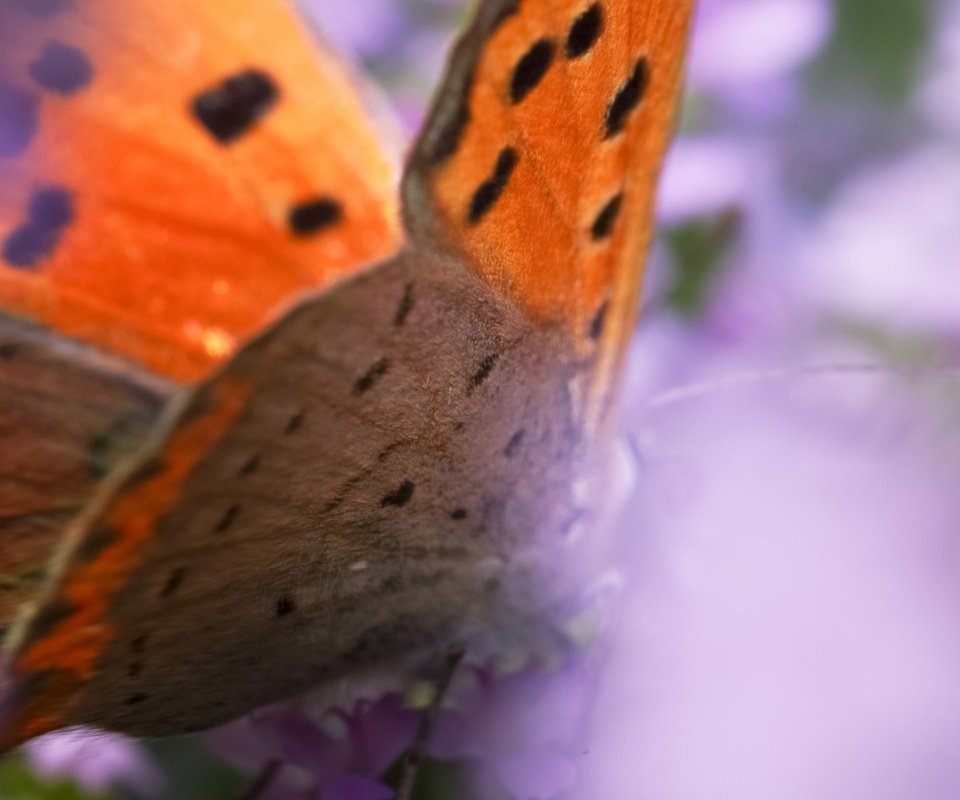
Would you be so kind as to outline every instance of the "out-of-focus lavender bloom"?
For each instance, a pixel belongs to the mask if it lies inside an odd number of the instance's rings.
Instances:
[[[348,3],[331,3],[324,0],[310,0],[304,6],[316,19],[323,33],[339,51],[362,58],[377,56],[395,47],[407,31],[407,18],[399,4],[393,0],[352,0]]]
[[[454,707],[445,711],[439,720],[430,750],[435,757],[443,759],[469,759],[494,773],[503,785],[517,798],[553,798],[575,783],[582,754],[582,734],[595,677],[582,659],[571,658],[562,668],[552,670],[534,667],[500,676],[489,670],[474,670],[475,681],[469,689],[457,693]]]
[[[960,228],[956,211],[960,206],[960,157],[955,149],[945,144],[929,146],[906,154],[892,163],[865,169],[840,188],[824,216],[807,237],[803,257],[806,287],[812,302],[836,314],[849,314],[895,330],[938,332],[956,336],[960,330],[960,304],[956,301],[960,282]]]
[[[419,712],[406,708],[398,695],[387,692],[375,700],[360,699],[347,711],[337,708],[315,710],[304,702],[283,703],[262,709],[234,723],[206,734],[207,743],[230,763],[248,772],[256,772],[275,760],[285,765],[270,787],[276,798],[321,795],[326,800],[389,800],[393,791],[379,780],[386,770],[412,743],[420,718]]]
[[[164,777],[138,743],[118,735],[78,728],[52,733],[25,744],[24,752],[36,774],[54,780],[71,779],[90,794],[100,794],[119,786],[137,790],[140,794],[158,796],[164,788]]]
[[[919,106],[925,117],[948,134],[960,133],[960,104],[957,100],[960,95],[960,2],[945,3],[941,21],[937,28],[938,32],[936,42],[929,55],[929,71],[918,95]]]
[[[749,191],[751,154],[744,143],[719,137],[689,138],[678,140],[671,151],[664,167],[658,201],[658,217],[666,224],[677,224],[693,218],[714,214],[744,205]]]
[[[796,84],[796,68],[810,59],[823,44],[830,30],[831,10],[826,0],[704,0],[699,4],[688,68],[689,85],[695,89],[712,92],[712,100],[739,113],[762,121],[777,118],[794,105],[799,96]]]
[[[561,667],[547,668],[535,665],[501,675],[491,668],[462,667],[428,742],[428,752],[433,758],[469,763],[477,776],[488,773],[517,798],[555,798],[576,782],[582,753],[584,724],[595,682],[595,666],[573,654]],[[423,711],[406,707],[399,695],[387,692],[374,701],[358,700],[349,712],[336,708],[313,708],[306,702],[285,703],[262,709],[237,722],[205,734],[206,742],[222,759],[253,775],[275,761],[283,765],[263,793],[266,800],[298,800],[318,795],[327,800],[389,800],[393,791],[381,781],[388,768],[412,745]]]
[[[252,780],[257,781],[263,778],[266,782],[257,795],[257,800],[315,800],[317,785],[315,776],[295,765],[286,762],[278,745],[256,722],[254,713],[229,724],[206,732],[202,737],[207,747],[224,761],[238,770],[251,776]]]
[[[359,792],[363,786],[364,799],[376,800],[375,795],[390,795],[390,790],[377,780],[412,742],[419,722],[419,713],[406,708],[397,694],[388,693],[375,700],[358,700],[350,711],[336,710],[313,722],[298,714],[288,715],[282,710],[264,713],[257,719],[258,724],[272,730],[281,752],[287,760],[315,775],[323,796],[334,798],[337,790]],[[350,800],[350,795],[342,795],[343,800]]]
[[[718,89],[734,88],[789,75],[809,59],[822,46],[830,30],[831,8],[825,0],[700,0],[689,64],[689,78],[693,86]]]
[[[953,487],[960,478],[960,436],[947,402],[958,386],[947,381],[906,385],[892,378],[838,374],[831,377],[739,385],[650,412],[637,407],[632,418],[643,462],[636,493],[624,517],[621,559],[629,578],[599,699],[584,797],[743,800],[831,798],[870,800],[956,797],[960,790],[960,768],[952,754],[960,740],[960,642],[955,613],[960,604],[960,552]]]
[[[361,0],[357,3],[331,3],[320,0],[311,0],[305,5],[326,36],[343,52],[363,61],[367,68],[388,90],[399,118],[410,135],[414,134],[420,125],[430,96],[446,59],[455,26],[466,14],[459,0],[434,0],[399,3],[395,0]]]
[[[698,249],[712,248],[711,265],[701,274],[703,303],[687,320],[721,343],[768,341],[810,313],[798,305],[794,291],[796,252],[793,244],[807,234],[785,182],[794,166],[790,155],[793,133],[787,121],[803,90],[797,71],[814,57],[831,30],[831,7],[821,0],[778,0],[769,3],[752,0],[707,0],[701,4],[693,33],[688,82],[691,108],[690,134],[680,136],[668,156],[661,183],[657,213],[662,224],[673,228],[708,219],[721,234],[714,243],[701,243]],[[662,258],[654,258],[645,292],[648,311],[664,300],[669,303],[671,285],[684,279],[682,257]]]

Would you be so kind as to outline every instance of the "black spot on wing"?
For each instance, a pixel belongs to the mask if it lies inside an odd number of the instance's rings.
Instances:
[[[188,571],[186,567],[178,567],[170,573],[160,593],[160,598],[165,599],[169,598],[175,593],[182,583]]]
[[[306,236],[316,233],[333,226],[343,219],[343,208],[335,199],[328,197],[319,197],[299,204],[290,209],[287,220],[289,229],[297,236]]]
[[[403,294],[397,308],[393,321],[395,326],[399,327],[403,325],[414,306],[413,281],[406,283]]]
[[[3,258],[9,265],[20,268],[34,268],[43,260],[51,256],[59,243],[64,230],[74,219],[73,197],[68,191],[60,187],[48,187],[36,191],[29,202],[26,221],[10,233],[3,244],[2,253]]]
[[[374,363],[363,376],[356,381],[353,388],[353,394],[358,396],[370,390],[387,372],[390,366],[390,360],[383,358]]]
[[[35,94],[25,91],[0,80],[0,158],[17,156],[25,151],[35,135],[38,125],[39,99]]]
[[[554,54],[554,44],[548,39],[542,38],[531,46],[516,64],[512,73],[510,84],[510,100],[514,105],[522,100],[536,87],[546,74],[552,62]]]
[[[525,436],[525,430],[521,429],[513,434],[504,449],[504,455],[508,458],[513,458],[519,451]]]
[[[450,514],[451,519],[457,521],[461,521],[465,519],[468,515],[467,510],[461,507],[453,510]]]
[[[471,225],[477,224],[490,210],[502,194],[516,165],[517,159],[516,149],[508,146],[502,149],[499,154],[492,175],[477,188],[471,200],[467,216],[467,222]]]
[[[226,509],[214,529],[215,532],[220,533],[224,532],[232,525],[240,511],[240,505],[237,503],[233,503]]]
[[[295,601],[289,596],[282,596],[277,601],[275,614],[278,619],[293,613],[296,609]]]
[[[490,374],[499,359],[499,354],[492,354],[485,357],[481,362],[471,379],[472,386],[476,387],[482,384]]]
[[[603,17],[600,3],[595,2],[575,18],[568,33],[565,50],[567,58],[572,59],[578,58],[588,53],[596,42],[602,30],[603,22]]]
[[[402,446],[403,442],[394,442],[382,448],[378,454],[377,458],[380,463],[385,462],[390,456],[395,451]]]
[[[253,454],[244,464],[239,471],[238,475],[242,477],[247,476],[255,472],[259,469],[261,459],[260,454]]]
[[[589,337],[595,341],[601,337],[605,323],[608,310],[608,303],[604,302],[597,311],[590,324],[588,332]]]
[[[341,495],[333,498],[322,508],[321,515],[326,515],[330,513],[342,504],[345,498]]]
[[[190,105],[193,115],[213,137],[223,144],[229,144],[243,135],[272,108],[279,98],[280,93],[272,78],[262,70],[249,69],[225,79],[220,83],[196,96]]]
[[[289,435],[295,432],[301,428],[304,420],[305,414],[301,411],[291,416],[287,422],[284,429],[284,433]]]
[[[649,79],[647,58],[641,57],[636,63],[632,73],[619,87],[607,106],[604,122],[604,138],[610,138],[623,130],[627,118],[632,110],[637,107],[642,98]]]
[[[618,193],[608,200],[597,214],[591,226],[591,238],[595,241],[599,241],[606,238],[611,234],[622,204],[623,197],[622,193]]]
[[[397,489],[381,499],[380,503],[381,507],[393,506],[397,507],[401,507],[407,504],[411,499],[414,493],[415,487],[414,483],[408,480],[404,480]]]
[[[83,89],[91,83],[94,72],[93,65],[84,52],[72,46],[58,42],[50,42],[38,58],[28,66],[30,77],[42,88],[63,95],[70,95]]]

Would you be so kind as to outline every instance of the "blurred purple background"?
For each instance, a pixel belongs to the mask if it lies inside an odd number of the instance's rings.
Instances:
[[[620,521],[625,587],[616,602],[609,660],[601,674],[581,783],[570,796],[611,800],[871,800],[960,798],[960,383],[953,372],[960,331],[960,3],[910,0],[701,0],[690,60],[684,124],[665,173],[660,206],[663,232],[651,262],[643,316],[632,351],[624,407],[622,460],[631,480]],[[463,5],[363,0],[390,28],[349,32],[329,4],[315,4],[342,41],[388,78],[402,114],[413,127],[443,51],[447,23]]]
[[[955,370],[960,336],[960,0],[700,0],[682,128],[665,172],[660,201],[661,231],[649,267],[642,317],[628,363],[618,458],[624,490],[615,523],[621,569],[598,664],[561,670],[534,687],[520,675],[490,686],[479,676],[471,695],[478,734],[451,719],[438,756],[487,758],[499,782],[519,797],[638,800],[955,800],[960,794],[960,386]],[[414,132],[439,74],[449,40],[469,11],[462,0],[311,0],[309,6],[330,38],[364,64],[383,83],[408,131]],[[328,762],[303,764],[281,749],[307,776],[350,761],[318,728],[290,734],[290,742],[311,741]],[[128,750],[125,756],[80,779],[94,791],[106,775],[162,782]],[[476,742],[506,736],[504,712],[523,704],[525,739],[510,753],[487,752]],[[341,715],[357,732],[373,718],[393,735],[407,724],[381,702]],[[383,797],[368,762],[369,782],[328,787],[327,798]],[[60,751],[39,745],[34,766],[49,775]],[[554,737],[560,720],[582,728],[575,747]],[[395,740],[378,739],[378,770]],[[255,748],[248,764],[269,757]],[[269,729],[282,740],[284,721]]]

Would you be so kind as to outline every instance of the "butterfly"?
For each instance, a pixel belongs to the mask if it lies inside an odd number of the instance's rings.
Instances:
[[[88,0],[11,0],[0,7],[0,562],[0,619],[8,625],[24,600],[29,608],[9,632],[1,744],[5,749],[41,733],[80,723],[151,737],[197,730],[358,670],[401,664],[454,642],[480,649],[537,628],[562,604],[579,566],[570,550],[596,505],[619,367],[634,318],[659,166],[672,129],[692,0],[482,0],[452,54],[435,100],[398,181],[396,167],[348,67],[307,35],[291,8],[271,0],[92,2]],[[54,541],[60,543],[48,571],[38,567]]]

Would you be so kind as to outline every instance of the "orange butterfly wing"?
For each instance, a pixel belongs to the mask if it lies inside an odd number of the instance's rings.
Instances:
[[[629,0],[500,0],[483,4],[472,28],[453,55],[447,85],[437,99],[404,181],[407,223],[415,234],[443,241],[467,254],[477,272],[498,291],[520,303],[536,321],[560,326],[573,335],[579,353],[592,355],[600,338],[599,362],[585,399],[586,423],[599,421],[635,315],[644,255],[651,237],[654,193],[660,163],[671,134],[692,1],[684,0],[656,2]]]
[[[143,364],[150,370],[181,381],[196,380],[276,314],[278,306],[305,289],[325,285],[395,250],[399,239],[395,199],[395,169],[377,141],[346,70],[334,57],[312,44],[286,4],[269,0],[219,0],[215,3],[162,0],[121,3],[12,0],[0,8],[0,307]]]
[[[275,620],[294,612],[283,582],[310,572],[306,551],[331,559],[333,539],[372,570],[361,531],[376,532],[405,546],[428,540],[422,561],[449,546],[463,546],[465,579],[477,581],[472,548],[528,543],[524,536],[551,533],[580,511],[570,477],[580,467],[577,428],[598,421],[635,306],[642,252],[649,237],[653,191],[677,93],[691,0],[614,0],[570,3],[559,0],[485,0],[457,53],[404,180],[405,214],[413,246],[397,260],[309,301],[243,351],[169,419],[170,431],[135,470],[120,474],[77,524],[65,568],[13,653],[18,692],[10,696],[8,744],[59,725],[93,718],[139,731],[176,730],[141,709],[166,710],[164,693],[186,684],[170,679],[150,697],[142,691],[120,698],[114,678],[142,608],[136,603],[121,631],[112,626],[125,609],[122,597],[160,605],[175,591],[181,593],[150,621],[162,620],[166,640],[184,629],[215,630],[227,655],[263,640],[236,632],[269,625],[273,636],[304,636],[300,626],[285,635]],[[381,632],[401,627],[389,597],[347,591],[356,577],[347,568],[321,581],[330,601],[317,611],[329,627],[363,634],[362,624],[343,626],[336,602],[376,605]],[[225,532],[240,537],[232,553],[241,567],[182,587],[191,549]],[[203,672],[235,710],[252,696],[218,679],[223,662],[200,653],[189,665],[176,658],[175,670]],[[210,609],[185,599],[191,590],[201,597],[214,579],[233,583],[208,594],[232,610],[244,609],[243,625],[224,627]],[[260,674],[289,681],[291,665],[276,661],[286,646],[256,651]],[[432,499],[453,501],[469,490],[481,528],[466,524],[466,505],[449,512]],[[248,557],[267,530],[281,560],[267,563]],[[366,639],[359,651],[323,651],[326,659],[375,658]],[[312,434],[310,473],[304,476],[297,441]],[[509,499],[512,523],[491,532],[485,517],[502,521],[502,497]],[[578,396],[568,377],[576,372],[591,381]],[[580,402],[577,425],[569,425],[569,395]],[[517,476],[504,496],[495,481],[504,474]],[[361,471],[330,470],[339,457]],[[335,487],[318,496],[316,474]],[[530,420],[528,443],[523,428],[512,430],[517,418]],[[342,443],[338,413],[352,436]],[[341,341],[337,335],[353,325],[358,333]],[[427,486],[451,481],[432,497]],[[167,665],[180,650],[166,647]],[[252,501],[241,509],[236,492]]]
[[[393,251],[399,240],[395,193],[396,170],[373,130],[347,70],[331,53],[312,43],[287,5],[273,0],[225,0],[210,4],[171,0],[106,3],[89,0],[11,0],[0,4],[0,486],[0,629],[6,626],[19,602],[37,591],[52,544],[102,476],[140,443],[172,386],[149,373],[179,381],[198,380],[297,294],[332,282]]]

